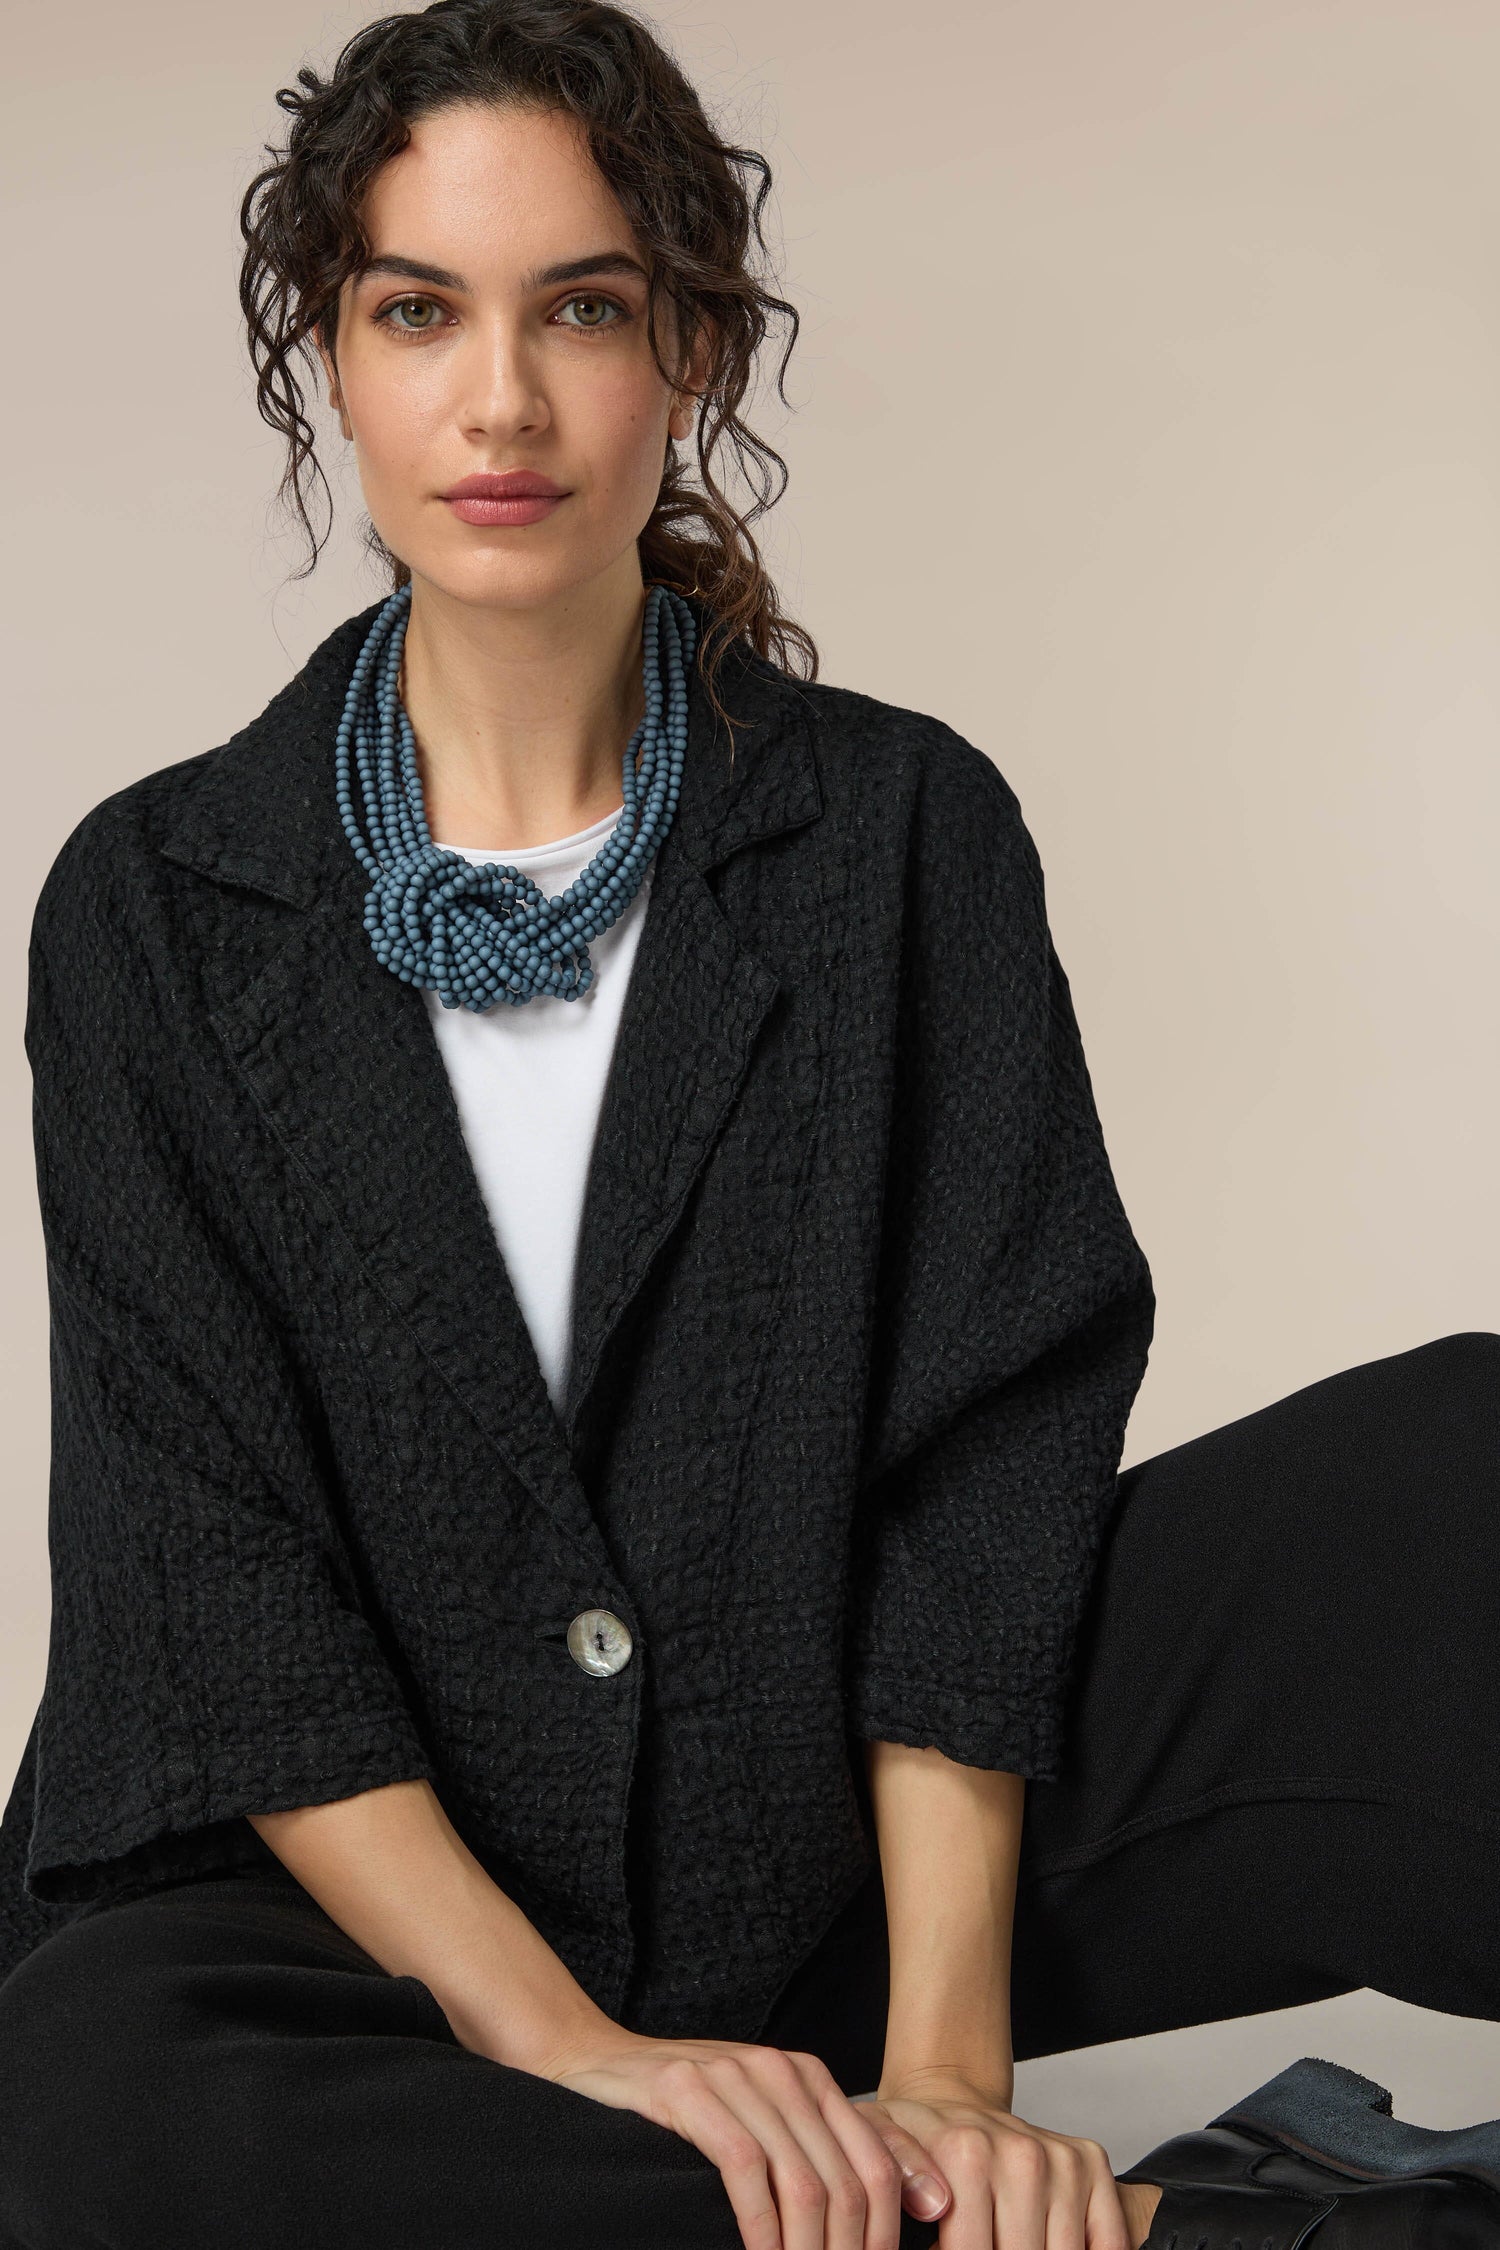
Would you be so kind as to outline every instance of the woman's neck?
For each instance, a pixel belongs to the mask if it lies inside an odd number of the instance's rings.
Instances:
[[[413,585],[400,690],[416,738],[418,766],[430,834],[440,843],[525,849],[587,828],[621,804],[621,764],[627,743],[645,713],[641,639],[645,596],[636,568],[633,585],[626,573],[609,574],[544,611],[498,611],[456,601],[421,580]]]

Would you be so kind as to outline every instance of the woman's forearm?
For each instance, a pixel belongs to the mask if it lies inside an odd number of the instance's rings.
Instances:
[[[880,2091],[885,2095],[924,2072],[955,2072],[991,2090],[1008,2107],[1013,2097],[1014,2071],[1010,2019],[1011,1944],[1025,1785],[1018,1775],[959,1765],[935,1749],[871,1741],[865,1750],[876,1821],[890,1945],[890,1999]]]
[[[428,1986],[462,2045],[513,2067],[543,2072],[549,2055],[609,2021],[525,1914],[490,1877],[457,1835],[427,1779],[397,1782],[333,1802],[249,1816],[252,1826],[326,1913],[389,1973],[415,1976]]]

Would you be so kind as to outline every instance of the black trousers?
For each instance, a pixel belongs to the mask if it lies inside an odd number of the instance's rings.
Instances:
[[[1500,2021],[1500,1336],[1468,1331],[1341,1372],[1128,1470],[1082,1636],[1064,1778],[1028,1788],[1016,1919],[1012,2023],[1017,2059],[1372,1987],[1428,2008]],[[671,2130],[464,2050],[424,1984],[384,1973],[291,1879],[274,1875],[196,1881],[86,1913],[51,1935],[0,1986],[0,2245],[5,2250],[577,2250],[737,2250],[740,2237],[717,2169]],[[761,2037],[822,2054],[850,2094],[877,2085],[888,1989],[879,1880],[868,1885],[781,1993]],[[931,2244],[934,2227],[907,2220],[903,2245]]]

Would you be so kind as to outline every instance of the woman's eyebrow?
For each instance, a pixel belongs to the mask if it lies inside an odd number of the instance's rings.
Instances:
[[[523,287],[527,292],[598,274],[630,274],[647,281],[647,272],[637,259],[620,250],[609,250],[539,268],[524,278]],[[462,276],[441,267],[398,254],[382,254],[371,258],[358,269],[355,279],[377,274],[411,278],[467,293],[470,286]]]

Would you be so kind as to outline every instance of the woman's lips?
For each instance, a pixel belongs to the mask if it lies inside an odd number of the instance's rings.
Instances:
[[[532,496],[508,498],[471,496],[448,499],[445,503],[460,520],[476,526],[525,525],[539,521],[551,513],[569,495],[564,493],[551,496]]]

